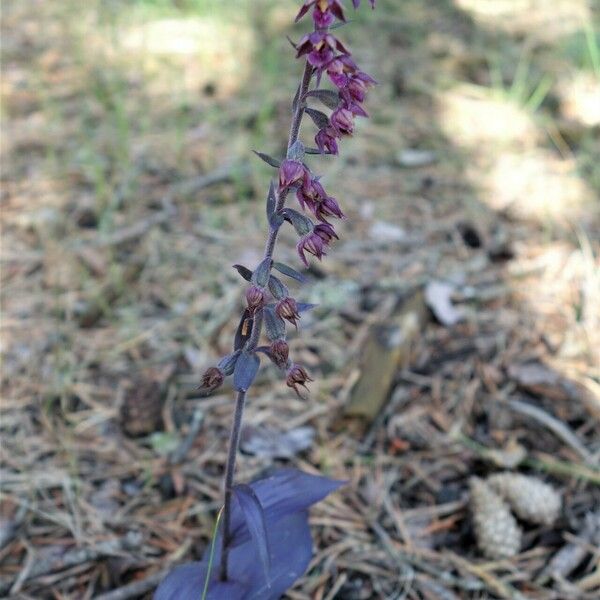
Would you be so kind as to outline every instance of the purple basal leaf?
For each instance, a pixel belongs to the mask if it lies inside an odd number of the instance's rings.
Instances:
[[[244,392],[248,390],[255,378],[260,365],[260,358],[254,353],[242,351],[237,360],[233,376],[235,390]]]
[[[234,350],[241,350],[243,347],[249,339],[252,331],[253,323],[252,313],[246,308],[243,313],[236,332],[234,342]]]
[[[286,158],[289,160],[302,161],[305,153],[304,150],[304,144],[300,140],[296,140],[288,150]]]
[[[248,519],[239,502],[232,504],[231,521],[232,539],[228,556],[228,582],[221,582],[218,578],[222,547],[222,538],[220,533],[214,541],[213,567],[210,576],[207,600],[278,600],[306,570],[312,556],[312,542],[308,520],[308,508],[345,483],[307,474],[294,469],[283,469],[264,479],[253,482],[249,485],[262,509],[264,521],[264,530],[269,532],[269,549],[270,566],[268,584],[264,577],[261,558],[248,528]],[[193,563],[177,567],[161,584],[155,594],[154,600],[200,600],[204,586],[210,549],[209,545],[201,563]],[[263,528],[257,523],[257,531]]]
[[[238,502],[254,544],[264,573],[264,578],[268,587],[270,587],[270,580],[271,558],[269,552],[269,543],[264,513],[263,509],[253,489],[249,485],[241,484],[233,487],[233,492],[234,496]]]
[[[340,101],[339,94],[331,90],[320,89],[316,90],[312,90],[305,95],[308,97],[314,97],[320,101],[329,108],[334,109],[338,107]]]
[[[303,303],[297,303],[297,308],[299,313],[305,312],[317,307],[318,305],[319,304]]]
[[[319,110],[308,107],[305,109],[305,113],[309,115],[313,121],[316,126],[320,129],[324,129],[329,126],[329,118],[326,114]]]
[[[176,567],[161,583],[153,595],[154,600],[201,600],[207,574],[207,561],[186,564]],[[218,563],[213,563],[208,592],[205,600],[241,600],[247,597],[247,589],[239,583],[231,581],[223,582],[218,580]]]
[[[252,283],[253,283],[263,288],[268,284],[269,276],[272,262],[272,258],[266,258],[260,263],[252,275]]]
[[[268,524],[275,523],[281,518],[299,511],[305,510],[345,484],[345,482],[308,474],[295,469],[281,469],[271,476],[251,483],[250,485],[255,492],[265,513],[265,518]],[[234,512],[231,519],[231,529],[233,533],[232,547],[237,544],[246,542],[250,537],[242,515]]]
[[[233,550],[231,554],[230,568],[233,576],[236,580],[247,582],[248,590],[244,600],[279,600],[283,595],[298,579],[304,575],[312,557],[312,542],[307,511],[302,511],[283,518],[273,525],[267,520],[267,526],[272,533],[271,554],[271,565],[268,587],[262,577],[257,562],[257,555],[249,546],[251,542]]]
[[[252,151],[260,158],[265,162],[271,166],[277,168],[279,168],[281,161],[267,154],[257,151]]]
[[[270,220],[273,215],[275,211],[277,198],[275,184],[273,180],[271,180],[267,199],[266,208],[267,219]]]
[[[285,275],[292,278],[301,283],[305,282],[306,280],[305,276],[300,273],[293,268],[289,266],[284,263],[278,262],[273,262],[273,268]]]
[[[283,338],[285,335],[285,322],[276,314],[272,305],[269,305],[264,308],[264,320],[267,337],[272,341]]]

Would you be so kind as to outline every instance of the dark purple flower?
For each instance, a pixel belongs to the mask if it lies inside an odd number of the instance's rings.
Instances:
[[[253,285],[247,289],[246,293],[246,297],[247,305],[249,310],[252,314],[261,309],[265,304],[265,290],[257,286]]]
[[[319,130],[315,137],[315,142],[317,146],[322,153],[326,153],[334,155],[338,155],[338,146],[336,138],[336,132],[330,127]]]
[[[317,28],[325,28],[330,26],[337,17],[340,21],[345,21],[342,4],[341,4],[340,0],[306,0],[300,10],[295,20],[296,22],[302,18],[308,11],[311,6],[314,6],[313,19]]]
[[[323,240],[324,244],[328,245],[333,239],[339,239],[332,225],[328,223],[321,223],[316,225],[314,229],[314,234]]]
[[[288,321],[292,324],[297,328],[297,322],[300,318],[300,315],[298,311],[298,307],[295,298],[289,297],[284,298],[278,302],[275,308],[276,314],[281,318]]]
[[[327,217],[346,218],[335,198],[328,196],[316,205],[314,212],[315,217],[321,221],[327,223]]]
[[[215,367],[211,367],[206,371],[202,377],[201,382],[199,388],[202,393],[206,394],[210,393],[222,385],[224,381],[225,376],[223,372],[219,368]]]
[[[330,121],[332,126],[339,135],[352,135],[354,127],[353,113],[345,107],[338,107],[331,115]]]
[[[319,261],[326,254],[325,250],[333,238],[339,239],[330,223],[320,223],[314,227],[312,232],[302,237],[297,245],[297,250],[300,257],[304,264],[308,267],[308,262],[305,253],[313,254]]]
[[[342,88],[346,86],[348,82],[349,75],[356,73],[358,71],[358,67],[349,54],[343,55],[343,54],[334,58],[327,66],[327,73],[334,85],[339,88]]]
[[[305,368],[298,364],[294,363],[287,372],[286,382],[287,386],[293,388],[297,395],[301,398],[304,398],[298,389],[299,385],[308,391],[306,383],[313,380],[309,376]]]
[[[317,179],[308,177],[303,184],[296,192],[296,196],[301,206],[304,210],[308,207],[314,214],[315,205],[322,201],[327,195],[323,187]]]
[[[279,188],[282,189],[292,186],[302,181],[307,173],[306,167],[300,162],[295,160],[285,159],[281,164],[279,168]]]
[[[283,368],[287,365],[289,354],[289,347],[286,341],[282,339],[279,339],[272,342],[269,348],[269,356],[278,367]]]
[[[310,64],[321,71],[334,59],[336,50],[344,55],[350,54],[344,46],[336,37],[325,31],[316,31],[312,33],[305,35],[299,42],[297,46],[297,57],[308,54],[307,60]]]
[[[354,8],[356,9],[360,6],[361,0],[352,0]],[[376,0],[369,0],[372,8],[374,9]]]

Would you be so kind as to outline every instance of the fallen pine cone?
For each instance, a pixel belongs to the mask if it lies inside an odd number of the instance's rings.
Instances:
[[[522,519],[531,523],[549,526],[557,519],[561,508],[561,497],[550,485],[533,477],[507,472],[490,476],[487,480],[491,487],[508,502],[517,516]]]
[[[506,558],[514,556],[519,552],[521,545],[521,531],[507,504],[502,499],[488,484],[479,478],[474,477],[469,480],[470,490],[470,500],[475,532],[479,548],[486,557],[493,559]]]

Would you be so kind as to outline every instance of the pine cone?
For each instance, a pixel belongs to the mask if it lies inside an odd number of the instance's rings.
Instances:
[[[502,496],[511,506],[517,516],[526,521],[537,524],[550,526],[557,518],[561,508],[561,497],[550,485],[532,477],[507,472],[494,475],[488,478],[488,482],[498,494]]]
[[[470,480],[471,506],[474,526],[478,545],[484,555],[492,559],[506,558],[514,556],[519,552],[521,545],[521,531],[509,508],[502,499],[487,483],[480,479],[473,476]]]
[[[162,429],[162,415],[163,399],[159,383],[155,381],[136,380],[130,388],[126,390],[124,400],[120,412],[120,417],[122,428],[128,436],[134,437],[146,435]]]

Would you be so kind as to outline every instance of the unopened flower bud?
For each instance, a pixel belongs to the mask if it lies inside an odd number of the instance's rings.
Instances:
[[[294,363],[287,372],[286,382],[287,386],[293,388],[297,395],[301,398],[303,398],[299,391],[298,386],[302,387],[308,391],[306,383],[313,380],[310,378],[305,368],[300,365]]]
[[[278,367],[283,368],[287,365],[289,354],[289,347],[286,341],[282,339],[278,339],[273,341],[269,348],[269,354],[271,359]]]
[[[330,118],[331,126],[341,135],[351,135],[354,129],[353,114],[350,110],[339,106],[332,114]]]
[[[297,304],[295,299],[288,296],[278,302],[275,308],[276,314],[281,318],[290,322],[297,328],[297,322],[300,317]]]
[[[256,312],[256,311],[261,309],[265,304],[265,290],[257,286],[253,285],[247,289],[246,294],[246,300],[248,308],[252,314]]]
[[[199,388],[202,393],[206,394],[210,393],[222,385],[224,381],[225,376],[223,372],[219,368],[215,367],[210,367],[204,374],[201,380]]]

